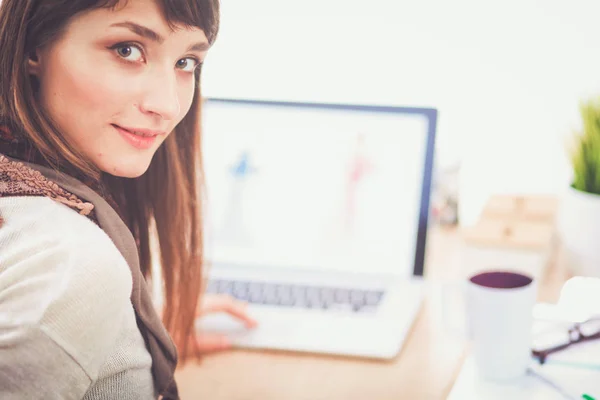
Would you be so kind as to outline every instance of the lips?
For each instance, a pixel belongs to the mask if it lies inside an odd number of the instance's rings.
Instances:
[[[149,134],[145,134],[141,132],[137,131],[131,131],[127,129],[126,130],[129,132],[139,136],[146,137],[153,137],[157,135]],[[126,128],[122,128],[124,129]]]
[[[158,136],[161,135],[161,132],[152,130],[132,128],[125,128],[118,125],[112,124],[116,131],[132,146],[138,149],[147,149],[153,146]]]

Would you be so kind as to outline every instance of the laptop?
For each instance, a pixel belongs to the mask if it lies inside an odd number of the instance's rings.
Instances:
[[[437,115],[436,109],[215,98],[205,98],[202,116],[202,138],[206,191],[205,228],[205,252],[208,265],[208,293],[231,295],[249,303],[248,312],[260,323],[255,329],[247,329],[239,322],[224,314],[208,315],[197,322],[198,330],[226,333],[236,347],[281,350],[384,359],[393,358],[399,353],[423,301],[423,279]]]

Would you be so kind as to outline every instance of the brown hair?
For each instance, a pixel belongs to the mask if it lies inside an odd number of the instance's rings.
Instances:
[[[183,360],[189,355],[188,346],[193,336],[195,315],[202,284],[203,244],[200,188],[202,184],[200,122],[200,67],[196,72],[196,89],[191,109],[155,154],[147,172],[138,178],[130,179],[103,175],[94,165],[66,140],[48,115],[36,101],[36,80],[27,73],[27,59],[37,49],[52,43],[59,36],[71,17],[83,11],[104,7],[115,8],[125,4],[125,0],[3,0],[0,6],[0,54],[11,55],[0,58],[0,115],[17,126],[41,153],[44,158],[54,167],[66,166],[105,184],[119,207],[139,246],[141,270],[147,279],[151,277],[151,228],[155,226],[159,243],[165,294],[164,324],[171,334]],[[202,29],[212,45],[216,37],[219,23],[219,0],[158,0],[171,27],[178,24]]]

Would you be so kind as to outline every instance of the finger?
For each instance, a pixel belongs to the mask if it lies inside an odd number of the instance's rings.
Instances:
[[[210,352],[220,351],[229,349],[232,345],[229,339],[225,335],[213,334],[208,334],[200,333],[196,335],[196,341],[197,349],[201,352],[205,353]]]
[[[231,303],[227,304],[223,311],[240,320],[248,327],[254,327],[257,325],[257,321],[248,314],[248,304],[243,302],[236,301]]]
[[[219,312],[229,303],[236,301],[236,299],[229,295],[223,294],[205,294],[201,300],[201,305],[199,309],[201,313],[206,313]]]
[[[247,309],[248,303],[240,301],[228,295],[212,295],[206,297],[203,305],[200,310],[200,316],[210,313],[220,312],[224,312],[240,320],[248,327],[253,327],[257,325],[257,321],[248,315]]]

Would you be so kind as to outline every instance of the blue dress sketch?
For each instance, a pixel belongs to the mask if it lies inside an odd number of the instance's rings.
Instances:
[[[251,164],[250,159],[250,155],[247,151],[243,151],[240,155],[236,163],[231,167],[229,171],[231,187],[228,204],[225,212],[224,221],[220,230],[220,241],[232,245],[242,246],[251,244],[252,239],[245,223],[244,212],[248,188],[248,181],[250,177],[256,170]]]

